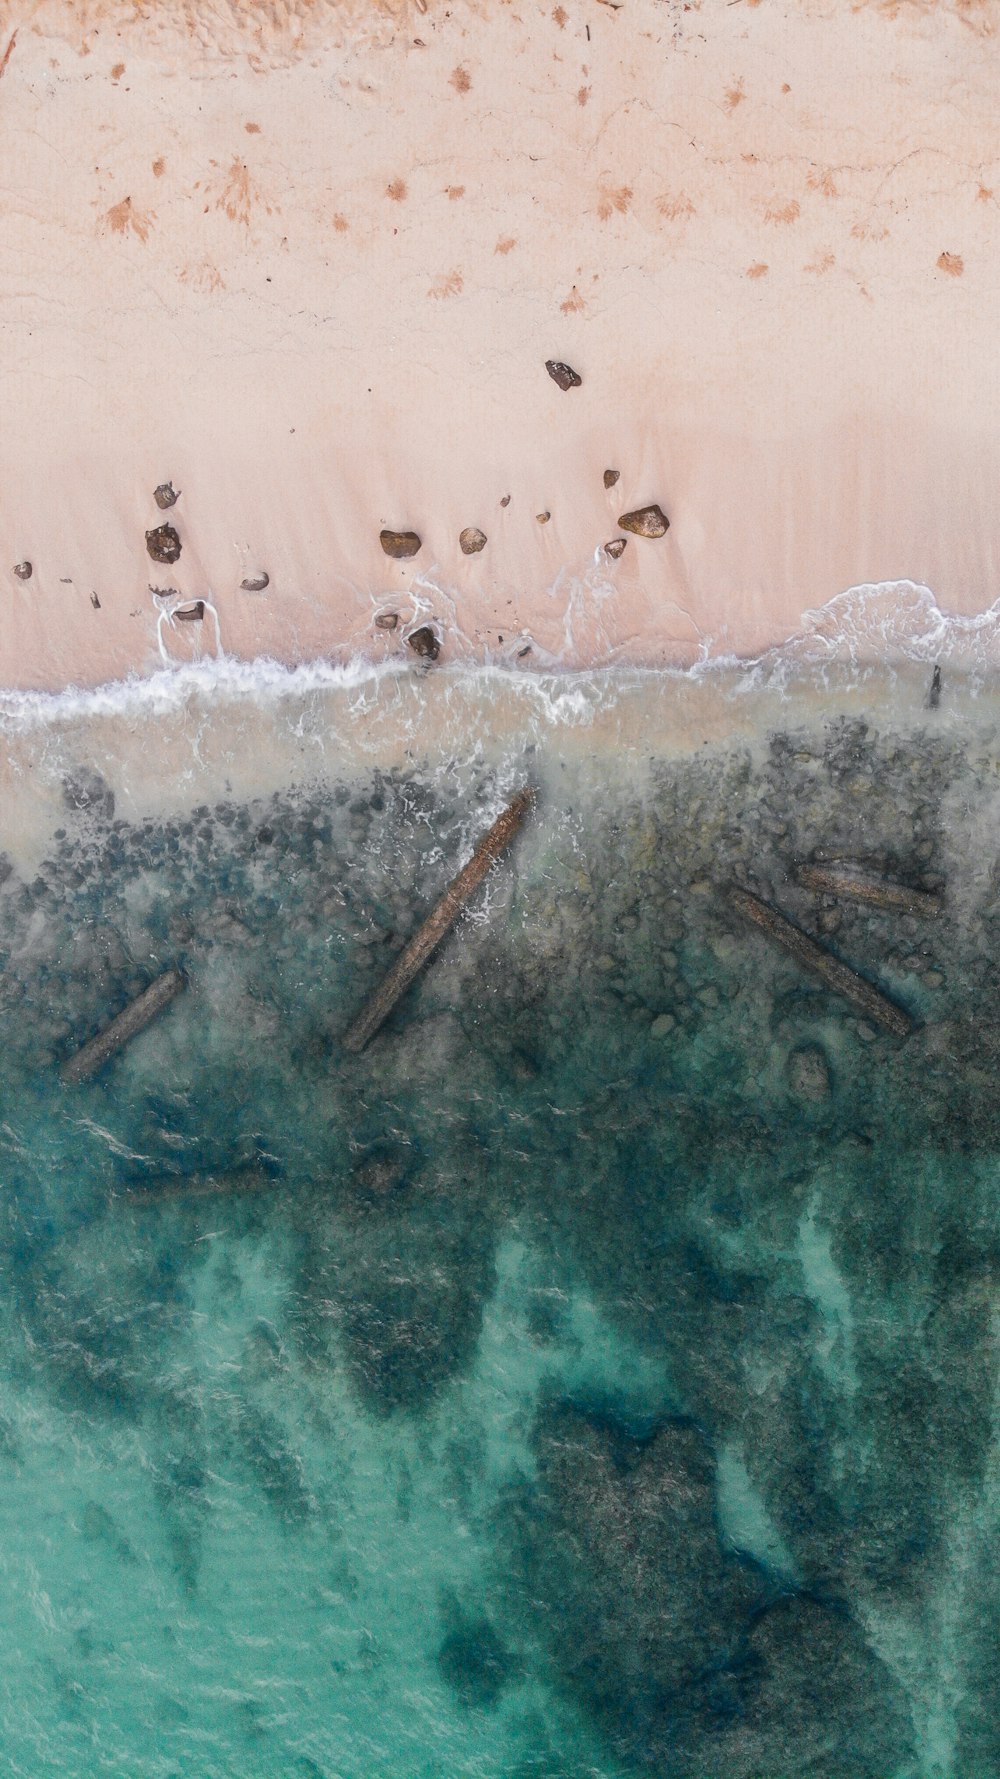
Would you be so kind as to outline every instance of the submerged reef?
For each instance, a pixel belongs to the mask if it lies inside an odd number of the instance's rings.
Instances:
[[[3,1376],[32,1412],[11,1417],[0,1464],[37,1472],[39,1427],[98,1454],[73,1476],[75,1563],[97,1565],[109,1600],[143,1564],[212,1651],[228,1556],[256,1545],[290,1580],[262,1607],[277,1664],[295,1668],[292,1606],[337,1653],[308,1679],[315,1770],[410,1772],[406,1697],[436,1701],[452,1770],[753,1779],[800,1771],[852,1779],[988,1772],[996,1756],[996,1310],[999,1288],[1000,877],[981,847],[997,794],[991,736],[830,719],[625,769],[599,755],[547,760],[529,743],[504,766],[387,769],[132,820],[96,765],[67,769],[62,823],[37,867],[0,859]],[[517,783],[538,783],[537,811],[500,869],[362,1056],[343,1048],[343,1034]],[[911,1035],[884,1033],[737,917],[731,885],[765,898],[908,1011]],[[59,1065],[163,972],[177,969],[188,988],[89,1083],[62,1083]],[[936,920],[811,889],[798,867],[831,857],[941,902]],[[334,1683],[360,1718],[398,1720],[398,1745],[341,1759],[329,1699]],[[249,1688],[262,1756],[293,1772],[287,1730]],[[494,1766],[477,1767],[463,1739],[493,1722]],[[177,1699],[164,1681],[158,1708],[179,1750]],[[233,1707],[188,1700],[183,1710],[218,1727]]]

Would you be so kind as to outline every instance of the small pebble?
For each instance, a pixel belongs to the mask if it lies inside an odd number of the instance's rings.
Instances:
[[[412,558],[420,550],[422,540],[414,531],[397,531],[383,528],[380,532],[380,541],[382,549],[387,556],[398,559]]]
[[[91,591],[90,597],[92,606],[95,609],[101,609],[101,603],[97,594],[96,591]]]
[[[509,505],[511,498],[512,497],[508,494],[500,499],[500,505],[504,508]]]
[[[30,561],[25,560],[15,565],[13,569],[14,575],[22,581],[26,581],[30,579],[33,572],[33,568]]]
[[[561,361],[545,360],[545,367],[548,373],[561,389],[565,391],[582,385],[582,378],[573,368]]]
[[[658,538],[664,535],[669,527],[669,521],[658,504],[654,504],[633,510],[619,517],[618,521],[620,528],[636,535],[651,538]]]
[[[252,592],[260,592],[265,590],[269,584],[269,575],[264,570],[245,576],[240,583],[241,590]]]
[[[604,488],[609,489],[616,485],[620,478],[620,471],[616,469],[605,469],[603,476]]]
[[[377,614],[374,620],[375,627],[388,631],[392,631],[396,629],[399,621],[398,613],[394,612],[385,612]]]
[[[430,626],[422,626],[407,637],[408,646],[419,656],[432,661],[437,659],[440,653],[440,641]]]
[[[627,539],[621,538],[610,540],[604,547],[605,554],[615,560],[619,559],[627,546]]]
[[[153,499],[160,510],[167,510],[175,504],[180,495],[174,489],[170,482],[158,485],[154,492]]]
[[[147,552],[154,561],[172,565],[179,559],[181,552],[181,541],[175,527],[165,524],[145,533]]]
[[[517,659],[522,660],[532,653],[532,651],[530,643],[520,649],[517,654]]]
[[[460,534],[459,542],[462,552],[468,556],[482,551],[487,542],[486,534],[477,527],[465,527]]]
[[[545,525],[544,524],[548,523],[551,517],[551,513],[547,510],[536,514],[537,523]]]

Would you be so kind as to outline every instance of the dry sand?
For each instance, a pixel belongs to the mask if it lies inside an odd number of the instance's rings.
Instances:
[[[205,652],[291,661],[401,650],[406,623],[430,614],[444,627],[446,656],[549,662],[685,660],[697,652],[752,654],[795,631],[804,613],[856,582],[912,577],[954,612],[977,613],[997,597],[994,503],[1000,478],[998,16],[993,0],[857,4],[847,0],[564,0],[553,6],[424,2],[392,12],[315,3],[25,4],[0,8],[3,252],[0,258],[0,686],[92,685]],[[617,563],[601,554],[624,510],[657,501],[672,520],[666,538],[632,538]],[[211,602],[202,624],[163,621],[151,584]],[[424,541],[411,562],[388,561],[378,544],[381,527],[414,528]],[[143,534],[173,522],[183,545],[175,568],[150,562]],[[544,371],[546,358],[569,361],[583,385],[563,393]],[[467,525],[489,536],[481,554],[464,557],[457,539]],[[168,513],[151,496],[168,478],[182,494]],[[402,614],[394,634],[372,628],[379,609]],[[243,592],[240,580],[264,569],[267,591]]]

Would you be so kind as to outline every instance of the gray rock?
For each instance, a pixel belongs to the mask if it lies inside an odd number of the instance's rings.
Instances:
[[[408,645],[419,657],[433,661],[437,659],[440,653],[440,641],[431,626],[421,626],[406,638]]]
[[[246,576],[242,579],[240,584],[241,590],[252,592],[262,592],[269,586],[269,574],[262,570]]]
[[[605,554],[615,560],[619,559],[627,546],[627,539],[621,538],[610,540],[604,547]]]
[[[421,547],[422,541],[418,534],[412,531],[397,531],[383,528],[380,532],[380,542],[384,553],[391,558],[400,559],[407,559],[416,555]]]
[[[658,538],[664,535],[669,527],[669,521],[658,504],[654,504],[627,512],[619,517],[618,523],[621,528],[636,535],[651,538]]]
[[[572,367],[561,361],[548,360],[544,362],[547,372],[560,388],[565,391],[582,385],[582,378]]]
[[[175,491],[171,483],[167,482],[159,485],[155,488],[153,497],[156,504],[161,510],[166,510],[172,507],[179,497],[179,493]]]
[[[460,534],[459,542],[462,552],[467,555],[479,553],[485,546],[488,540],[485,533],[476,527],[465,527]]]
[[[146,532],[146,545],[149,556],[155,561],[166,564],[172,564],[178,561],[181,553],[181,541],[175,528],[167,523]]]
[[[616,485],[620,478],[620,471],[615,469],[605,469],[603,476],[603,481],[605,489],[609,489]]]
[[[13,572],[15,576],[22,581],[26,581],[31,578],[33,571],[33,567],[30,561],[24,560],[14,565]]]

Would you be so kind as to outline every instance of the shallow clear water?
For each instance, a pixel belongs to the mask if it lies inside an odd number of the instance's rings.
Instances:
[[[2,1219],[0,1318],[0,1729],[11,1774],[226,1775],[614,1777],[987,1776],[1000,1768],[997,1431],[998,1163],[1000,728],[995,700],[954,683],[931,713],[922,674],[770,688],[629,676],[547,687],[493,674],[290,685],[267,703],[196,690],[167,708],[133,699],[8,720],[0,916]],[[357,1057],[339,1037],[509,793],[530,779],[539,800],[515,846],[379,1037]],[[734,880],[758,889],[892,994],[918,1022],[906,1041],[882,1034],[739,921],[724,893]],[[822,848],[879,858],[883,871],[946,896],[936,922],[822,899],[796,885],[790,866]],[[58,1064],[159,971],[184,969],[186,992],[89,1085],[64,1086]]]

